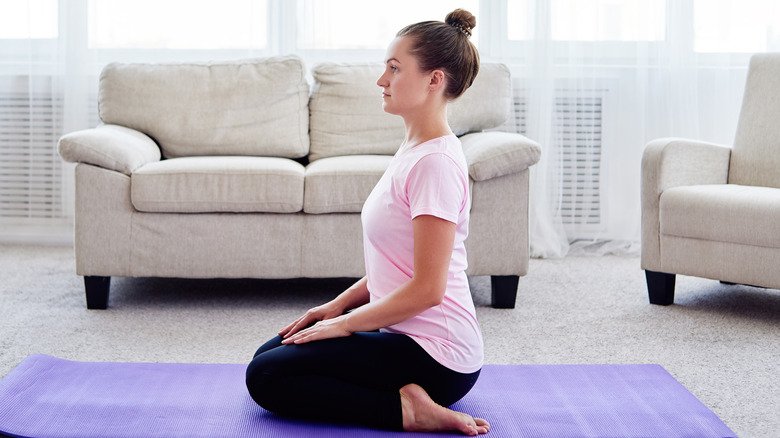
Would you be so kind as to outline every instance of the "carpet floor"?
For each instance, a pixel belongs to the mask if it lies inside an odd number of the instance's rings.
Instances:
[[[741,437],[774,437],[780,426],[780,291],[739,285],[729,286],[710,280],[678,275],[675,305],[666,307],[649,305],[638,257],[569,257],[557,260],[531,260],[528,275],[520,279],[517,308],[506,310],[489,308],[489,277],[472,277],[470,281],[486,345],[486,364],[614,364],[655,363],[663,366]],[[113,278],[109,310],[86,310],[82,278],[75,275],[73,248],[0,244],[0,377],[5,375],[28,355],[40,353],[73,360],[223,363],[246,363],[257,346],[302,312],[333,297],[351,284],[355,279],[235,280],[201,280],[146,278]]]

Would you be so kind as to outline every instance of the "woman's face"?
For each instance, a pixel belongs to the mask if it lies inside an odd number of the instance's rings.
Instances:
[[[383,110],[389,114],[403,115],[412,114],[423,105],[427,98],[430,84],[430,74],[419,71],[417,59],[409,53],[412,41],[407,37],[396,37],[386,51],[385,71],[377,81],[377,85],[382,88]]]

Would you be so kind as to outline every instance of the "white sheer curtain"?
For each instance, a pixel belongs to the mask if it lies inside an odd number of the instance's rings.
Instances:
[[[58,21],[57,2],[52,0],[32,0],[28,1],[9,1],[1,4],[0,21],[0,231],[4,236],[11,227],[19,240],[45,240],[56,235],[68,225],[68,218],[72,216],[72,189],[67,183],[69,168],[63,167],[54,147],[59,134],[74,124],[67,121],[77,117],[82,108],[68,108],[64,101],[65,94],[69,99],[78,87],[77,80],[66,85],[68,67],[63,61],[61,51],[67,40],[56,38],[66,30]]]
[[[780,8],[775,1],[688,0],[509,0],[508,32],[515,37],[501,54],[517,61],[510,63],[525,107],[525,133],[543,146],[542,160],[532,168],[530,237],[532,257],[559,257],[569,254],[638,254],[640,235],[640,166],[644,144],[657,137],[686,137],[729,145],[733,142],[750,53],[780,49]]]
[[[193,2],[181,0],[66,0],[1,0],[0,5],[0,242],[71,243],[72,239],[74,196],[73,164],[62,162],[56,151],[57,140],[62,134],[96,126],[99,122],[97,111],[98,75],[108,62],[185,62],[267,56],[277,52],[268,42],[270,9],[268,0],[225,0],[205,2]]]
[[[532,170],[530,237],[533,257],[558,257],[568,254],[637,253],[640,233],[639,170],[643,146],[653,138],[669,136],[690,137],[729,145],[733,140],[750,53],[780,49],[780,2],[772,0],[496,0],[433,0],[420,3],[404,0],[395,9],[370,8],[362,0],[231,0],[192,2],[181,0],[3,0],[0,4],[0,240],[44,240],[52,227],[69,235],[72,224],[73,192],[72,165],[63,164],[56,153],[56,139],[64,133],[96,125],[97,75],[107,62],[159,62],[202,61],[297,53],[309,67],[321,61],[381,61],[387,43],[401,24],[424,19],[441,19],[455,7],[466,7],[477,14],[476,42],[484,62],[505,62],[512,70],[517,96],[514,128],[542,144],[543,158]]]

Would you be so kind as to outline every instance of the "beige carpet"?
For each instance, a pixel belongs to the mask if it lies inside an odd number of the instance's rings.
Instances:
[[[780,290],[722,285],[716,281],[678,276],[676,304],[668,307],[652,306],[647,301],[644,277],[637,258],[608,256],[604,257],[570,257],[560,260],[531,260],[529,275],[521,279],[517,309],[501,310],[489,308],[489,277],[475,277],[471,282],[486,343],[486,363],[660,363],[741,437],[777,437],[780,425]],[[308,279],[286,281],[150,279],[114,278],[108,311],[86,311],[82,279],[76,276],[71,247],[0,246],[0,377],[5,375],[28,354],[42,353],[75,360],[108,361],[210,362],[245,363],[258,345],[301,312],[328,299],[352,283],[349,279],[324,280]]]

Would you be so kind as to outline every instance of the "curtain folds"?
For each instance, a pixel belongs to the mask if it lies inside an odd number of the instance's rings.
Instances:
[[[638,255],[641,229],[640,170],[642,153],[647,142],[658,137],[687,137],[731,146],[735,134],[750,51],[780,50],[780,19],[759,17],[759,10],[766,14],[779,9],[774,3],[758,1],[739,3],[727,0],[705,2],[651,0],[652,7],[664,12],[649,14],[642,2],[589,0],[522,1],[528,24],[535,29],[532,36],[511,46],[516,62],[510,63],[524,113],[525,126],[518,130],[543,145],[542,160],[532,169],[530,221],[531,256],[536,257],[561,257],[565,255]],[[740,51],[726,53],[715,50],[737,39],[735,29],[748,18],[763,32],[764,40],[744,40]],[[713,22],[717,28],[720,39],[711,36]],[[585,5],[598,11],[584,14]],[[724,10],[733,20],[723,21]],[[559,23],[567,23],[572,28],[562,28]]]

